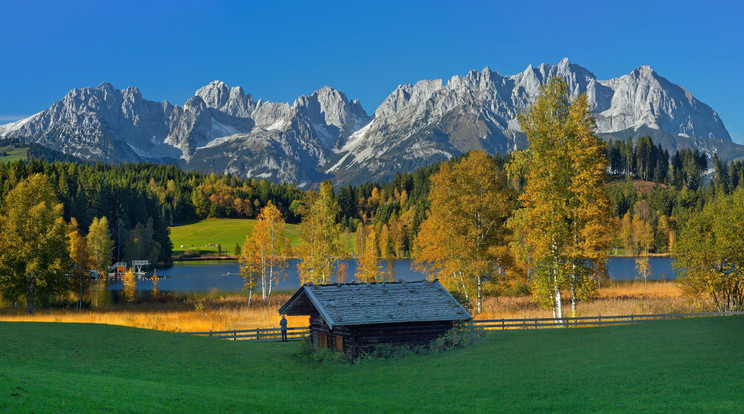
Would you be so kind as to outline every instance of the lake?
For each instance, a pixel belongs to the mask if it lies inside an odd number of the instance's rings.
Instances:
[[[237,292],[242,290],[243,281],[239,274],[239,264],[235,261],[184,261],[175,263],[171,268],[157,270],[157,275],[165,278],[159,281],[158,289],[162,291],[183,292],[208,292],[213,289],[222,292]],[[630,257],[614,257],[609,260],[608,268],[611,279],[620,281],[636,279],[635,259]],[[671,266],[672,258],[666,257],[652,257],[648,259],[652,269],[651,280],[674,279],[675,275]],[[412,264],[410,259],[395,260],[394,268],[396,280],[412,281],[425,279],[425,275],[412,268]],[[296,266],[299,260],[291,259],[287,271],[287,278],[279,283],[275,290],[292,291],[296,290],[300,285]],[[152,282],[147,280],[143,281],[139,280],[137,284],[137,290],[152,290]],[[346,260],[348,275],[354,275],[356,268],[356,260]],[[108,289],[118,291],[123,288],[120,280],[109,285]],[[387,267],[387,262],[381,261],[383,268]]]

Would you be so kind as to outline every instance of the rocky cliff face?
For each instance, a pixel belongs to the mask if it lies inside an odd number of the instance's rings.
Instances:
[[[601,81],[585,68],[563,59],[558,65],[542,64],[535,68],[531,66],[519,74],[504,77],[486,67],[482,72],[472,71],[465,76],[454,76],[446,84],[440,80],[427,80],[399,86],[376,111],[374,120],[364,128],[354,133],[342,149],[344,157],[326,171],[356,182],[363,177],[383,179],[390,176],[390,170],[410,169],[476,149],[502,153],[526,147],[526,141],[520,130],[516,115],[525,111],[538,95],[539,87],[552,77],[558,76],[566,79],[572,98],[586,92],[597,121],[597,131],[602,137],[624,139],[650,134],[670,149],[694,146],[710,154],[717,152],[727,158],[744,156],[742,147],[732,143],[729,134],[715,111],[695,98],[687,91],[661,77],[648,67],[641,67],[629,74],[619,78]]]
[[[178,162],[185,168],[206,171],[227,172],[246,177],[259,177],[310,185],[331,177],[339,184],[390,178],[398,169],[407,171],[475,149],[503,153],[527,146],[516,119],[534,101],[542,84],[555,75],[567,80],[572,97],[586,92],[597,122],[597,133],[606,138],[623,138],[651,135],[670,150],[691,146],[730,159],[744,156],[744,147],[734,144],[716,112],[681,87],[670,82],[645,65],[617,79],[599,80],[585,68],[564,59],[556,65],[543,64],[507,77],[488,68],[443,80],[426,80],[397,87],[370,118],[357,100],[349,101],[343,92],[325,87],[290,104],[255,100],[241,89],[215,81],[201,88],[183,106],[145,100],[136,88],[118,90],[106,82],[95,88],[76,89],[44,111],[20,121],[0,126],[0,136],[26,139],[89,160],[112,162],[135,161]]]

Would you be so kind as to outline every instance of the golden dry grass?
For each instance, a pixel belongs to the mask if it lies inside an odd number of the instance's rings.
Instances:
[[[146,304],[124,304],[98,307],[80,312],[57,309],[38,309],[35,315],[27,315],[24,308],[5,309],[0,312],[0,320],[5,321],[72,322],[110,324],[178,332],[211,331],[260,328],[278,328],[281,316],[277,312],[280,306],[290,298],[286,295],[273,295],[268,302],[254,297],[249,307],[246,296],[236,295],[214,298],[193,299],[182,303]],[[307,317],[293,317],[288,318],[288,326],[293,327],[307,326],[309,322]]]
[[[600,288],[598,298],[592,301],[580,302],[577,306],[578,316],[604,316],[695,312],[712,310],[712,304],[707,301],[692,301],[683,296],[678,286],[672,281],[653,281],[648,283],[648,289],[644,294],[644,285],[642,281],[632,281],[628,282],[614,282],[609,286]],[[484,299],[483,310],[475,319],[506,319],[553,318],[552,310],[542,308],[530,297],[492,297]],[[564,313],[570,314],[570,302],[566,301],[564,305]]]
[[[76,322],[112,324],[168,331],[185,332],[265,328],[278,328],[280,317],[277,311],[290,297],[278,293],[267,302],[255,297],[249,307],[245,295],[210,296],[190,299],[180,303],[125,304],[97,307],[79,312],[56,309],[39,309],[34,316],[27,315],[24,308],[8,308],[0,310],[0,321]],[[713,310],[709,301],[693,302],[683,296],[676,284],[671,281],[649,282],[647,291],[644,295],[643,281],[616,282],[599,290],[599,296],[596,300],[578,303],[578,316],[604,316],[638,314],[681,313]],[[494,319],[549,318],[553,317],[551,309],[541,309],[532,297],[489,297],[485,299],[483,312],[475,319]],[[306,327],[309,323],[308,317],[290,317],[287,322],[290,327]],[[570,302],[564,304],[564,313],[570,313]]]

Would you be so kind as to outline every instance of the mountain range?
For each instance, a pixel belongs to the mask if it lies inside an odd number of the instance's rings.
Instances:
[[[711,156],[716,153],[725,160],[744,158],[744,147],[734,143],[716,112],[683,88],[667,80],[645,65],[626,75],[602,81],[584,67],[563,59],[556,65],[528,66],[523,72],[505,77],[489,68],[444,80],[426,80],[398,86],[370,116],[357,100],[349,100],[344,93],[328,86],[288,103],[256,100],[240,87],[230,87],[217,80],[201,88],[182,106],[145,100],[137,88],[117,89],[107,82],[93,88],[74,89],[49,108],[27,118],[0,126],[0,138],[16,138],[32,142],[87,160],[113,163],[145,161],[175,163],[188,170],[224,173],[313,186],[326,178],[340,184],[390,179],[397,171],[407,171],[477,149],[492,153],[503,153],[527,147],[526,139],[520,131],[517,115],[525,111],[538,95],[539,87],[554,75],[566,79],[572,97],[586,92],[597,124],[597,134],[608,140],[649,135],[671,152],[691,146]]]

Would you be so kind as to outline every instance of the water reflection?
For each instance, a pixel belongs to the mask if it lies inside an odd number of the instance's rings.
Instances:
[[[187,261],[185,262],[175,262],[173,267],[156,271],[159,277],[165,277],[159,281],[158,288],[161,291],[182,292],[186,293],[197,292],[208,292],[214,289],[220,292],[237,292],[242,290],[243,281],[239,274],[239,264],[235,261]],[[610,259],[608,266],[610,277],[614,280],[634,280],[637,274],[635,267],[635,258],[620,257]],[[667,280],[674,279],[675,275],[671,266],[672,258],[662,257],[653,257],[649,259],[652,269],[651,280]],[[415,270],[412,265],[411,260],[402,259],[394,261],[394,271],[396,280],[412,281],[425,279],[425,275]],[[289,261],[286,279],[280,282],[275,289],[281,291],[295,291],[300,285],[299,278],[296,265],[300,260],[294,259]],[[356,272],[357,260],[346,260],[347,267],[348,281],[354,281],[353,276]],[[152,282],[148,280],[137,280],[137,290],[152,290]],[[121,280],[108,285],[107,289],[116,292],[122,289]],[[387,262],[381,261],[382,268],[386,271]]]

